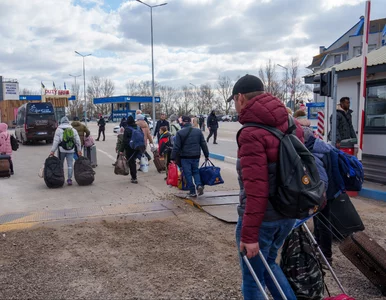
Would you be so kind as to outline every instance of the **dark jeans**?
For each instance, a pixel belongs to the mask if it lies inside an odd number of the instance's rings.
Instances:
[[[101,132],[103,135],[103,141],[105,141],[105,128],[103,127],[104,128],[99,127],[97,140],[101,139],[100,138]]]
[[[211,128],[210,131],[210,133],[208,137],[207,136],[207,140],[209,143],[209,139],[214,135],[214,143],[216,143],[217,139],[217,132],[218,128]]]
[[[198,188],[198,186],[202,186],[201,180],[199,172],[199,159],[181,159],[182,170],[183,170],[185,178],[187,183],[187,187],[189,188],[190,193],[195,194],[196,194],[196,189],[195,184]],[[194,179],[194,184],[193,181],[193,177]]]
[[[318,215],[313,218],[314,222],[314,233],[317,241],[322,251],[326,258],[330,260],[332,257],[332,236],[330,220],[331,206],[331,200],[328,200],[326,205],[320,213],[322,216]]]
[[[136,159],[136,151],[129,151],[127,150],[125,151],[128,164],[130,170],[131,178],[135,180],[136,178],[137,180],[137,176]]]
[[[260,249],[288,300],[296,300],[296,297],[286,277],[280,267],[276,263],[277,254],[285,239],[292,229],[296,221],[291,219],[285,219],[271,222],[263,222],[260,228],[259,237],[259,243]],[[250,272],[240,255],[239,256],[242,275],[242,293],[245,300],[255,300],[264,299],[264,298]],[[263,287],[267,286],[274,299],[282,299],[282,298],[273,281],[267,271],[262,261],[258,255],[250,259],[250,262]],[[240,250],[240,245],[242,225],[242,219],[240,216],[236,228],[236,237],[237,249]]]

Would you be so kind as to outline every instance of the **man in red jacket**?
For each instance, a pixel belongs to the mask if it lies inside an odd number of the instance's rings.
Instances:
[[[266,130],[254,127],[248,127],[241,130],[238,140],[239,146],[237,168],[240,186],[240,203],[238,207],[239,219],[236,229],[236,240],[240,251],[245,251],[262,285],[268,287],[274,299],[282,299],[278,291],[258,255],[260,249],[261,250],[288,299],[296,299],[293,291],[281,269],[275,262],[278,251],[295,223],[295,219],[288,219],[273,208],[269,200],[269,191],[275,188],[276,180],[276,164],[279,159],[279,150],[280,140]],[[252,75],[245,75],[234,84],[232,95],[227,101],[234,101],[236,109],[239,115],[240,124],[257,123],[277,128],[283,132],[288,130],[288,114],[285,106],[279,99],[265,92],[262,80]],[[240,259],[243,280],[242,289],[244,299],[264,299],[245,263]],[[296,134],[303,141],[303,131],[298,123]]]

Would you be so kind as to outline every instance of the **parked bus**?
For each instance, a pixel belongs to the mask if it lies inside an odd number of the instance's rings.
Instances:
[[[46,103],[27,103],[18,108],[17,116],[15,133],[16,139],[24,145],[29,142],[40,141],[45,140],[47,144],[52,143],[57,126],[54,109],[52,103],[48,102]]]

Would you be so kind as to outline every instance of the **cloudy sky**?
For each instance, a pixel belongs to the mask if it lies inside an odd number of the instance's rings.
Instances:
[[[257,73],[257,68],[270,59],[285,66],[292,56],[299,57],[302,67],[309,65],[314,55],[318,54],[319,45],[328,46],[357,22],[364,13],[364,0],[166,0],[169,4],[153,9],[154,35],[155,77],[158,82],[174,86],[193,83],[198,85],[207,82],[214,83],[220,74],[234,77],[248,73]],[[82,58],[76,55],[74,51],[93,55],[86,58],[86,79],[94,75],[111,79],[116,84],[116,94],[126,94],[125,84],[130,80],[151,80],[150,23],[150,10],[144,5],[132,0],[0,0],[0,73],[4,78],[18,78],[21,88],[39,90],[41,80],[50,88],[55,81],[57,87],[66,82],[68,88],[74,81],[68,74],[82,75]],[[372,0],[371,19],[386,18],[386,0]],[[164,0],[146,0],[151,5],[162,4]]]

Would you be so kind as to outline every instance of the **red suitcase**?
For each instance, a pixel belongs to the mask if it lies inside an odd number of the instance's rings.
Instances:
[[[341,251],[381,292],[386,297],[386,250],[381,247],[376,241],[363,232],[356,232],[349,236],[341,243],[339,247]]]

